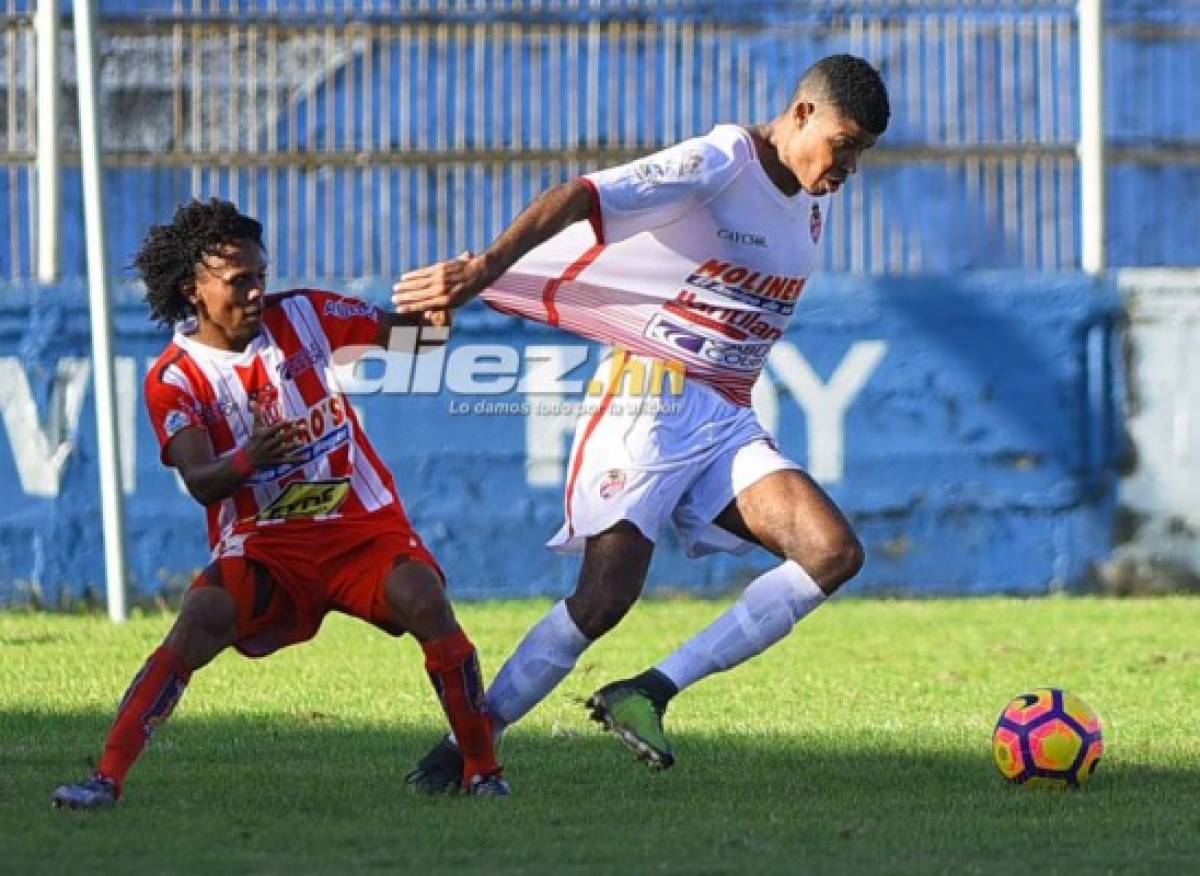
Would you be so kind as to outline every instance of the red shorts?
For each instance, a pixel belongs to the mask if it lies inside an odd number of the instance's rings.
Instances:
[[[280,648],[312,639],[328,611],[337,611],[365,620],[392,635],[401,635],[405,631],[389,621],[384,583],[393,567],[408,560],[429,566],[444,583],[445,576],[437,562],[404,518],[393,514],[376,514],[365,517],[317,522],[301,521],[262,527],[227,537],[217,548],[216,559],[192,587],[221,586],[230,591],[237,605],[237,637],[233,645],[247,657],[262,657]]]

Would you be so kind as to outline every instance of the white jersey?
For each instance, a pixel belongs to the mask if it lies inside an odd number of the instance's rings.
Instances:
[[[828,197],[813,197],[803,190],[789,198],[765,175],[749,133],[736,125],[719,125],[707,134],[626,165],[590,174],[582,178],[594,189],[596,208],[589,223],[577,223],[528,254],[482,295],[496,309],[546,323],[638,354],[683,364],[689,379],[708,385],[734,404],[749,406],[752,389],[773,343],[781,337],[815,265],[828,214]]]

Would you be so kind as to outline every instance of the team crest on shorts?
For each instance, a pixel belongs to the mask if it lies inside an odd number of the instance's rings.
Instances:
[[[811,238],[814,244],[819,241],[822,229],[823,221],[819,203],[813,203],[810,218],[810,232]]]
[[[179,432],[191,424],[191,418],[187,412],[178,408],[169,412],[164,419],[163,426],[164,431],[168,437],[172,437]]]
[[[609,499],[626,487],[626,477],[624,472],[617,469],[606,471],[599,488],[600,497],[605,500]]]

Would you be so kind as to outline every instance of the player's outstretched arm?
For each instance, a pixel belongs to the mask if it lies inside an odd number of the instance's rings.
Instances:
[[[297,422],[285,421],[266,426],[256,415],[250,439],[233,454],[219,458],[215,456],[207,432],[201,428],[186,428],[173,438],[167,450],[167,462],[179,471],[190,494],[201,504],[206,506],[233,495],[254,471],[284,464],[302,461],[297,454],[301,441]]]
[[[573,223],[588,218],[592,207],[592,192],[585,182],[576,179],[550,189],[528,206],[485,252],[477,256],[465,253],[457,258],[405,273],[393,288],[393,302],[399,315],[463,306],[503,275],[517,260]]]

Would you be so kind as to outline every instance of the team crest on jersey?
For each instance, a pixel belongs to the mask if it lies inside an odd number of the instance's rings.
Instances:
[[[259,419],[266,425],[273,425],[282,421],[283,417],[279,390],[272,384],[266,383],[248,393],[250,399],[257,407]]]
[[[606,472],[601,481],[599,489],[599,494],[602,499],[607,500],[611,498],[626,487],[626,476],[624,472],[618,469],[613,469]]]
[[[823,220],[819,203],[813,203],[810,218],[810,233],[813,244],[818,242],[822,233]]]
[[[168,437],[172,437],[179,432],[190,425],[192,421],[191,417],[187,411],[180,409],[176,409],[167,413],[163,422],[163,427],[164,431]]]

